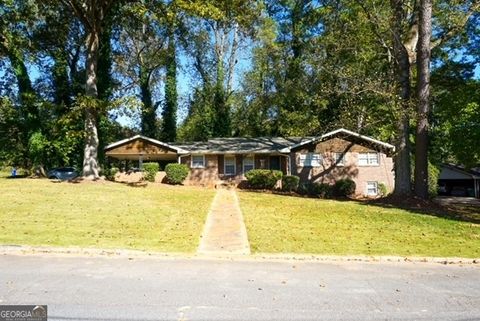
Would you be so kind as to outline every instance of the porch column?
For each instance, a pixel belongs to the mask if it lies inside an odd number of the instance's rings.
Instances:
[[[479,181],[478,179],[474,179],[474,195],[476,198],[480,198],[479,191]]]
[[[143,164],[143,156],[142,152],[139,156],[139,169],[142,170]]]

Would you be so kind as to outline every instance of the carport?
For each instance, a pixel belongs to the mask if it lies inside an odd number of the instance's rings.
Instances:
[[[480,198],[480,169],[478,168],[467,169],[463,166],[450,164],[443,164],[441,167],[441,172],[437,183],[442,187],[441,194],[455,196],[468,196]]]
[[[130,138],[118,141],[105,147],[105,153],[108,158],[127,161],[138,161],[138,168],[141,168],[144,161],[153,161],[166,163],[177,162],[178,160],[179,153],[185,153],[182,149],[160,141],[140,135],[137,135]]]

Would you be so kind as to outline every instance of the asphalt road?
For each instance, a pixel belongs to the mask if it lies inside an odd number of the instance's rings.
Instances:
[[[0,304],[48,304],[49,320],[109,321],[118,320],[318,320],[459,320],[480,320],[480,267],[472,265],[463,266],[422,263],[364,263],[346,262],[332,263],[287,261],[283,262],[182,259],[151,259],[59,257],[51,256],[24,256],[2,255],[0,259]]]

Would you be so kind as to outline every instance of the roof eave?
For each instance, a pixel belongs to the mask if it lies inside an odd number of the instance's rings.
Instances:
[[[322,135],[318,137],[314,138],[308,140],[294,145],[288,148],[283,149],[288,151],[289,152],[294,149],[308,144],[320,141],[324,139],[342,132],[351,136],[357,137],[364,140],[374,143],[383,147],[391,150],[392,153],[395,152],[395,146],[372,138],[367,136],[362,135],[343,128],[342,128],[335,130]]]
[[[119,141],[108,145],[103,149],[106,151],[111,149],[122,145],[131,141],[133,141],[137,139],[143,139],[152,143],[158,145],[168,148],[169,148],[180,154],[185,153],[187,153],[187,151],[172,145],[144,136],[140,135],[135,135],[135,136],[125,139]]]

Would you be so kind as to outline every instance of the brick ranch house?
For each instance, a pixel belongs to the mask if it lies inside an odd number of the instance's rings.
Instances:
[[[185,184],[191,185],[214,186],[225,179],[238,184],[245,180],[245,173],[252,169],[265,169],[280,170],[286,175],[296,175],[300,177],[301,182],[315,182],[334,183],[337,179],[350,178],[356,182],[356,194],[360,196],[373,196],[378,194],[378,185],[383,182],[389,191],[393,190],[394,180],[392,154],[395,146],[342,128],[317,137],[295,137],[283,138],[279,137],[239,138],[217,138],[202,142],[184,143],[178,144],[161,142],[157,140],[139,135],[110,144],[105,149],[107,157],[119,160],[139,161],[139,168],[144,161],[157,161],[161,163],[176,162],[185,164],[191,169]]]

